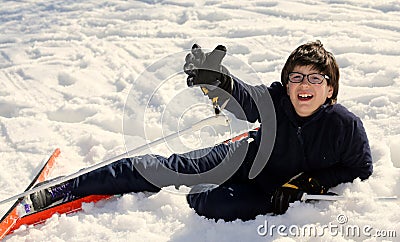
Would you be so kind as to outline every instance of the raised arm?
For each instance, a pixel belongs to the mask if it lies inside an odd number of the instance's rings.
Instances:
[[[250,122],[255,122],[257,121],[261,123],[261,114],[265,113],[265,116],[273,116],[272,113],[268,114],[267,112],[273,112],[273,108],[272,100],[270,96],[270,92],[274,89],[272,86],[269,88],[264,85],[259,85],[255,86],[247,84],[242,81],[236,77],[233,77],[233,83],[232,98],[234,99],[229,101],[226,107],[227,110],[231,112],[239,119],[246,120]]]

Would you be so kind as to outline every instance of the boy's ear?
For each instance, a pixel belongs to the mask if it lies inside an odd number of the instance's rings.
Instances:
[[[286,89],[288,97],[290,95],[289,92],[289,84],[286,84]]]
[[[330,84],[328,87],[328,93],[327,97],[330,98],[332,97],[333,93],[333,88]]]

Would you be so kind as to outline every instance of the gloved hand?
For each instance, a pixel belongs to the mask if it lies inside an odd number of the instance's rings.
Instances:
[[[287,211],[289,204],[296,201],[300,201],[304,193],[316,195],[319,194],[327,194],[327,189],[320,185],[316,179],[311,177],[305,173],[301,173],[290,180],[279,188],[277,188],[272,197],[271,202],[272,200],[273,212],[276,214],[283,214]]]
[[[230,76],[228,69],[221,64],[222,60],[226,54],[226,47],[222,45],[218,45],[212,52],[204,53],[199,45],[195,44],[192,47],[191,52],[186,56],[185,61],[184,70],[187,75],[187,85],[190,86],[199,85],[205,95],[217,102],[221,105],[228,100],[233,88],[233,82]]]

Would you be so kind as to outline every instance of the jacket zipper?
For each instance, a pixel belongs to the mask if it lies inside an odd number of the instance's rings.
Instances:
[[[300,125],[297,129],[297,136],[299,141],[302,146],[303,146],[304,142],[303,141],[302,135],[301,137],[302,128]]]

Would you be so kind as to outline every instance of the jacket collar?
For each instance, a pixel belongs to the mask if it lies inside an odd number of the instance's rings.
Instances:
[[[296,112],[288,96],[285,96],[285,97],[281,99],[281,107],[283,108],[284,112],[290,121],[297,127],[303,127],[321,118],[323,111],[330,105],[326,103],[320,106],[316,112],[312,114],[309,118],[307,118],[305,122],[301,124],[300,121],[299,123],[300,118]]]

